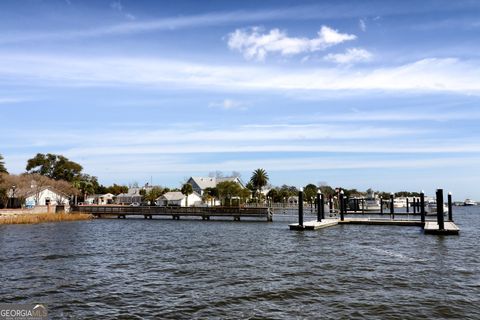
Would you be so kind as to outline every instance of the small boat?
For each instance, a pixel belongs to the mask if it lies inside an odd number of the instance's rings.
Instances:
[[[463,204],[465,206],[476,206],[477,204],[476,202],[470,199],[466,199]]]
[[[365,199],[364,201],[365,211],[380,211],[381,209],[380,199]]]
[[[428,200],[425,204],[425,214],[436,215],[437,213],[437,205],[436,200]],[[448,206],[444,204],[443,205],[443,210],[444,214],[447,214],[448,212]]]
[[[394,201],[394,207],[397,208],[406,208],[407,206],[407,199],[405,198],[395,198]]]

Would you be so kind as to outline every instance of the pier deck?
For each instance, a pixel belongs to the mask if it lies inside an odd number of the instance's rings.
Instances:
[[[454,235],[459,234],[459,230],[460,231],[458,227],[455,223],[451,222],[444,222],[444,229],[439,229],[439,224],[435,221],[428,221],[427,223],[426,221],[424,228],[424,232],[427,234],[439,234],[448,235],[452,234]]]
[[[444,222],[444,230],[439,230],[438,223],[435,221],[427,221],[424,223],[418,220],[397,220],[377,218],[345,218],[343,222],[337,218],[327,218],[329,219],[324,219],[320,222],[313,220],[304,222],[302,227],[298,223],[289,225],[290,230],[296,230],[300,231],[307,230],[316,230],[341,224],[344,225],[348,224],[365,225],[379,225],[402,226],[409,226],[424,227],[424,234],[440,234],[451,235],[459,234],[459,228],[452,222]]]
[[[142,206],[137,207],[129,206],[78,206],[72,211],[83,213],[88,213],[93,215],[98,218],[109,217],[126,218],[126,216],[142,216],[146,219],[151,219],[155,216],[162,217],[166,216],[178,220],[182,217],[197,217],[203,220],[210,220],[211,217],[232,218],[236,221],[240,221],[240,219],[245,218],[265,219],[267,221],[272,221],[272,213],[270,209],[266,207],[242,208],[244,207],[160,207],[150,206],[152,207]]]

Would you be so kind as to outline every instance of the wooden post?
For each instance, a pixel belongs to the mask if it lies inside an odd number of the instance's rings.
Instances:
[[[424,223],[425,223],[425,202],[424,195],[425,197],[423,190],[420,194],[420,204],[421,222]]]
[[[409,200],[407,196],[406,198],[406,210],[408,214],[409,212]]]
[[[320,194],[320,201],[321,215],[321,219],[325,219],[325,205],[324,196],[321,192]]]
[[[392,192],[390,195],[390,214],[393,221],[395,217],[394,216],[394,195]]]
[[[361,200],[362,205],[361,210],[362,208],[362,214],[366,213],[365,212],[365,200],[363,197]]]
[[[452,194],[450,191],[448,194],[448,217],[449,221],[453,221],[453,213],[452,198]]]
[[[301,188],[298,194],[299,199],[298,208],[298,224],[303,227],[303,188]]]
[[[344,221],[344,194],[343,189],[340,193],[339,198],[340,213],[341,221]]]
[[[416,214],[416,213],[417,209],[416,211],[417,204],[417,200],[414,196],[413,201],[413,213]]]
[[[439,228],[439,230],[444,230],[444,217],[443,198],[443,189],[437,189],[436,194],[437,214],[437,221]]]
[[[383,215],[384,214],[383,209],[383,199],[384,198],[380,197],[380,214]]]
[[[329,213],[332,213],[333,211],[333,200],[331,194],[329,197]]]
[[[323,204],[321,202],[321,193],[322,192],[318,191],[316,196],[317,210],[317,220],[319,223],[322,219]]]

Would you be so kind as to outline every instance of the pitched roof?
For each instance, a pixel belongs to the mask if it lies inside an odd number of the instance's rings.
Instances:
[[[158,199],[170,201],[176,201],[181,200],[185,198],[185,195],[178,191],[171,191],[173,192],[168,192],[156,199]]]
[[[243,188],[243,184],[239,178],[235,177],[226,177],[222,178],[210,177],[192,177],[188,180],[192,180],[203,190],[207,188],[214,188],[219,183],[227,181],[239,182]]]

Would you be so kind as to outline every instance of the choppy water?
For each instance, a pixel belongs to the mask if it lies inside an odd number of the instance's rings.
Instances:
[[[363,226],[349,225],[302,233],[288,230],[287,226],[295,217],[277,217],[273,223],[253,222],[186,221],[127,219],[33,225],[0,226],[0,302],[20,302],[47,303],[51,318],[99,318],[103,319],[160,318],[189,318],[236,319],[240,318],[313,319],[323,318],[342,319],[448,319],[480,319],[480,208],[455,208],[454,219],[461,228],[461,235],[443,237],[423,234],[419,227]]]

